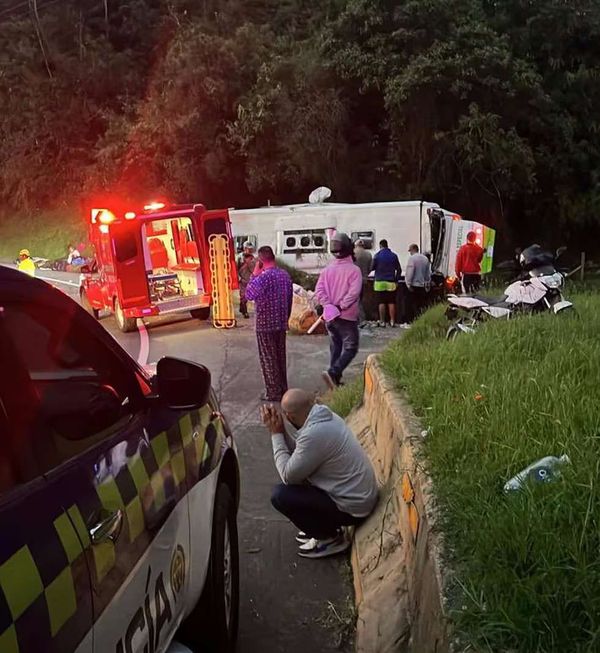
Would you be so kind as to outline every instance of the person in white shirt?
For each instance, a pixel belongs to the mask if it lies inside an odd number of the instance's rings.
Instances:
[[[419,252],[419,248],[415,243],[409,246],[409,257],[405,274],[405,280],[407,291],[407,304],[406,317],[408,323],[414,321],[421,313],[427,305],[431,280],[431,265],[428,258]]]
[[[67,265],[78,265],[82,259],[81,255],[79,251],[76,247],[69,243],[68,248]]]

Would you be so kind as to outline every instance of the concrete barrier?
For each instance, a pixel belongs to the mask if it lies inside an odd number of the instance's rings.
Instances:
[[[449,630],[444,608],[440,536],[435,527],[435,512],[431,481],[420,465],[422,437],[420,425],[406,402],[385,376],[376,356],[370,356],[365,367],[365,387],[362,405],[348,417],[348,422],[372,460],[382,489],[377,509],[356,531],[352,554],[352,561],[358,619],[356,649],[360,653],[440,653],[449,651]]]

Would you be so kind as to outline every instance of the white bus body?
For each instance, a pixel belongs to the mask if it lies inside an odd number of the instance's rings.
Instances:
[[[331,203],[278,206],[253,209],[230,209],[230,217],[236,246],[239,251],[244,241],[248,240],[256,247],[270,244],[279,259],[296,268],[313,273],[319,272],[330,260],[329,243],[332,235],[337,231],[344,231],[354,240],[361,238],[373,253],[377,250],[379,241],[386,238],[391,249],[397,253],[404,270],[408,257],[408,247],[413,243],[419,245],[421,251],[432,253],[446,268],[453,265],[448,256],[438,257],[437,246],[446,247],[446,239],[439,236],[447,231],[440,224],[461,220],[460,216],[440,208],[438,204],[422,201],[405,201],[352,204]],[[447,277],[450,269],[439,269]]]

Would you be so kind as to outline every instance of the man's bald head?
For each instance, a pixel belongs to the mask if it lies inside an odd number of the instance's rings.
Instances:
[[[282,398],[281,407],[288,419],[296,428],[300,428],[305,422],[314,404],[314,395],[301,389],[294,388],[287,391]]]

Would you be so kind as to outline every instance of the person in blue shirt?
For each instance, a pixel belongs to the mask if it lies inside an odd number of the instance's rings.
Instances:
[[[374,285],[374,290],[378,300],[379,310],[379,321],[378,325],[381,327],[386,327],[386,307],[389,312],[390,326],[393,327],[396,325],[396,303],[397,285],[402,273],[401,266],[397,255],[389,248],[387,240],[384,239],[379,242],[380,249],[374,256],[371,269],[375,272]]]

